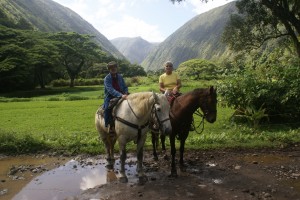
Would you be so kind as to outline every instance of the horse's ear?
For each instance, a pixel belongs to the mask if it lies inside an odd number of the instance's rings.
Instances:
[[[213,94],[214,90],[214,87],[212,86],[210,86],[209,91],[210,94]]]
[[[159,102],[157,94],[153,91],[152,90],[152,94],[156,103]]]

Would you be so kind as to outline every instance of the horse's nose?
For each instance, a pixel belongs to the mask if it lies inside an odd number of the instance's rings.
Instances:
[[[210,117],[206,119],[208,120],[207,121],[211,123],[214,123],[216,121],[216,117]]]

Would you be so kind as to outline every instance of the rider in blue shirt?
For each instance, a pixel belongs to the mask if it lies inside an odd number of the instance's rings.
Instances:
[[[108,124],[110,124],[110,131],[114,131],[112,129],[113,122],[112,115],[112,110],[108,108],[110,100],[114,98],[119,98],[126,99],[128,94],[128,88],[122,76],[122,75],[117,73],[117,69],[118,65],[115,61],[112,61],[107,64],[107,69],[109,70],[109,74],[104,78],[104,86],[105,88],[104,93],[105,97],[104,102],[104,115],[105,127],[108,127]]]

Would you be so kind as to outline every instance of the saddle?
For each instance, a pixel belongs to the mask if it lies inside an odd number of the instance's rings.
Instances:
[[[122,97],[118,97],[116,98],[112,98],[109,103],[108,108],[108,109],[113,110],[113,109],[118,103],[121,98]]]
[[[108,109],[112,111],[117,104],[118,104],[120,99],[122,98],[120,97],[116,97],[118,98],[114,98],[110,100],[108,107]],[[104,104],[103,104],[101,105],[100,106],[98,110],[97,109],[97,114],[103,117],[104,117],[104,109],[105,111],[104,107]]]

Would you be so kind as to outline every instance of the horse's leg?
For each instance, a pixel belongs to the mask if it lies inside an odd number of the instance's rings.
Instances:
[[[106,164],[107,169],[113,169],[114,167],[115,160],[114,157],[114,149],[115,139],[114,139],[109,136],[107,136],[103,142],[104,142],[106,150],[107,158],[106,157],[107,162],[107,166]]]
[[[119,177],[120,182],[125,183],[129,182],[128,181],[128,179],[125,172],[125,162],[127,157],[126,153],[126,149],[125,144],[123,145],[122,146],[119,142],[120,150],[120,160],[121,164],[120,175],[120,179]]]
[[[160,136],[162,148],[162,151],[166,151],[165,142],[165,140],[166,136],[161,134]]]
[[[141,140],[137,148],[137,171],[139,179],[139,184],[142,185],[148,180],[146,175],[144,174],[143,165],[143,145],[145,144],[141,144]]]
[[[109,152],[110,158],[109,162],[111,166],[112,164],[112,169],[115,163],[114,152],[114,146],[116,142],[116,135],[110,135],[108,136],[110,140],[110,147]]]
[[[173,134],[171,134],[169,138],[170,138],[171,154],[171,175],[169,176],[173,177],[177,177],[178,176],[177,174],[176,163],[175,158],[176,154],[175,139],[175,135]]]
[[[158,139],[157,134],[158,133],[151,131],[152,142],[153,150],[153,154],[154,160],[158,161],[156,160],[158,160],[157,151],[156,152],[157,146],[157,137]]]
[[[186,171],[186,168],[185,167],[183,158],[185,145],[185,140],[187,139],[181,139],[180,142],[180,159],[179,161],[180,169],[182,172]]]
[[[184,160],[183,158],[185,146],[185,142],[189,134],[189,127],[187,126],[185,130],[182,133],[182,135],[180,141],[180,156],[179,163],[181,171],[186,171],[184,164]]]

